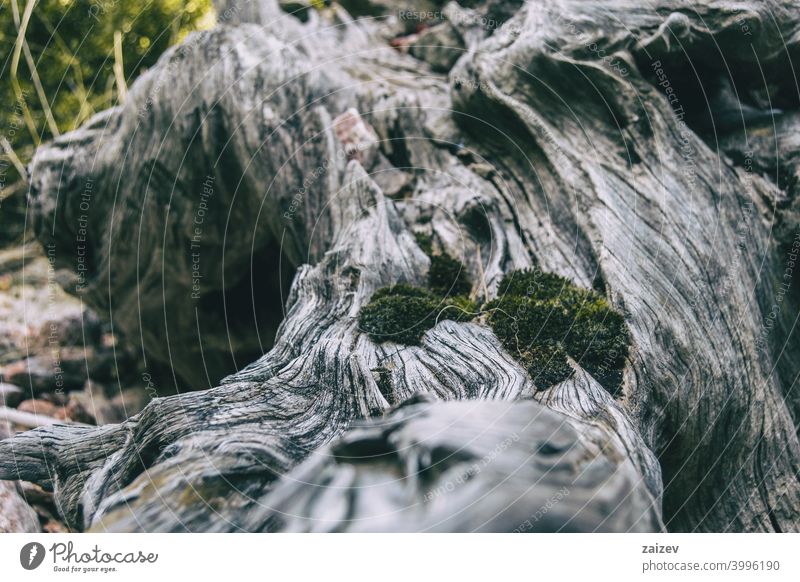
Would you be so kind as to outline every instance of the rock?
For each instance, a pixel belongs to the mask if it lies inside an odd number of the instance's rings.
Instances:
[[[71,395],[66,405],[58,410],[54,417],[61,420],[78,422],[78,423],[94,425],[98,423],[95,416],[95,411],[91,405],[88,406],[81,401],[81,399],[76,398]]]
[[[55,509],[53,493],[45,490],[40,486],[36,484],[24,481],[19,482],[19,483],[22,494],[30,505],[35,507],[40,506],[46,508]]]
[[[21,402],[24,397],[24,392],[20,387],[9,383],[0,382],[0,406],[11,407],[11,408],[15,407]]]
[[[22,402],[17,406],[17,411],[39,416],[49,417],[53,419],[59,419],[63,420],[65,417],[63,406],[59,406],[48,401],[39,399],[30,399]]]
[[[355,108],[351,108],[334,118],[333,123],[335,134],[344,148],[344,152],[349,160],[357,160],[366,168],[371,168],[374,162],[377,151],[378,138],[374,130],[364,121]]]
[[[36,395],[44,392],[55,391],[56,387],[54,377],[54,372],[49,363],[44,363],[43,358],[31,358],[28,359],[16,361],[4,367],[2,371],[3,376],[7,381],[22,385],[30,396]]]
[[[0,482],[0,533],[36,533],[40,531],[40,525],[36,513],[25,501],[21,495],[16,483],[10,482]]]
[[[70,529],[62,522],[58,520],[54,519],[50,519],[45,522],[42,526],[42,530],[47,533],[72,533]]]
[[[99,384],[95,382],[88,381],[82,391],[77,391],[70,393],[68,402],[65,408],[65,415],[77,420],[70,412],[73,412],[84,419],[81,422],[100,425],[110,422],[109,416],[114,415],[115,411],[105,393],[105,389]]]
[[[125,388],[117,395],[113,397],[110,403],[112,409],[104,415],[104,423],[119,423],[132,416],[139,414],[145,407],[151,398],[146,389],[139,387]]]
[[[67,533],[71,531],[58,516],[58,512],[52,492],[46,490],[35,484],[22,481],[20,484],[23,496],[35,511],[41,524],[42,531],[49,533]]]
[[[141,412],[150,400],[150,396],[144,387],[135,387],[113,390],[106,388],[95,382],[88,382],[83,391],[70,393],[68,402],[62,417],[71,419],[77,422],[100,425],[118,423]]]
[[[85,311],[78,314],[69,313],[63,317],[42,322],[39,332],[39,344],[43,347],[56,345],[62,347],[70,346],[96,348],[102,344],[103,327],[99,318],[92,311]]]
[[[87,378],[86,368],[93,369],[99,363],[93,348],[87,348],[65,347],[52,350],[46,355],[33,356],[6,366],[3,371],[4,376],[7,381],[20,386],[37,396],[43,393],[61,393],[82,388]],[[104,372],[103,376],[108,375],[108,360],[111,356],[106,356],[101,362],[106,365],[97,367]]]

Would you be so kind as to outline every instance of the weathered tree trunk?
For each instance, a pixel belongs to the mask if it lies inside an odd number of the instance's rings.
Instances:
[[[23,495],[18,483],[8,482],[0,482],[0,533],[34,533],[40,531],[40,525],[36,512],[27,502]],[[0,419],[0,438],[7,438],[9,433],[6,421]]]
[[[176,387],[213,388],[157,399],[135,418],[107,428],[49,425],[0,443],[0,477],[51,484],[68,524],[78,529],[168,531],[288,530],[793,531],[800,529],[798,413],[797,283],[787,270],[797,247],[796,157],[786,134],[798,129],[798,92],[790,64],[800,58],[800,11],[795,2],[656,2],[646,8],[631,0],[492,2],[475,12],[450,3],[446,20],[419,36],[409,55],[389,47],[393,20],[351,19],[341,7],[306,12],[304,24],[268,0],[220,5],[220,26],[191,36],[132,86],[126,102],[38,151],[31,168],[32,200],[41,241],[54,246],[59,265],[76,273],[75,291],[139,345],[149,366],[174,370]],[[358,313],[378,288],[401,282],[424,286],[430,260],[413,235],[432,235],[435,245],[465,263],[476,299],[493,299],[503,275],[532,265],[602,291],[627,320],[632,345],[617,399],[574,360],[575,376],[553,387],[537,386],[484,322],[441,321],[415,346],[375,342],[358,328]],[[763,109],[783,108],[779,132]],[[759,140],[741,140],[755,123]],[[280,322],[273,346],[265,336]]]

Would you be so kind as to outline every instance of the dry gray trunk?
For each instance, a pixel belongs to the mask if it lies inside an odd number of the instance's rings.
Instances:
[[[0,482],[0,533],[37,533],[41,530],[39,520],[35,511],[28,503],[18,483],[8,482]],[[10,433],[7,422],[0,418],[0,438],[7,438]]]
[[[388,47],[390,23],[352,19],[340,8],[307,12],[305,23],[281,13],[273,0],[221,5],[219,27],[190,37],[131,87],[127,102],[39,150],[31,168],[36,226],[60,266],[82,275],[80,294],[139,345],[149,367],[175,370],[175,383],[207,389],[154,400],[138,417],[108,427],[47,426],[0,443],[0,477],[52,484],[64,516],[72,527],[117,530],[578,530],[797,531],[800,527],[798,412],[797,282],[785,276],[797,227],[796,158],[787,134],[798,130],[798,93],[790,65],[800,59],[800,11],[795,2],[634,2],[629,0],[494,2],[479,13],[448,4],[447,21],[423,35],[434,44],[446,38],[460,55],[453,68],[446,50],[411,49],[433,66]],[[631,328],[632,344],[621,396],[616,400],[579,366],[573,379],[540,391],[485,324],[441,321],[417,347],[375,343],[357,328],[357,314],[377,288],[400,282],[424,285],[429,262],[413,234],[426,233],[470,271],[476,298],[493,297],[502,275],[534,264],[583,286],[600,285]],[[757,115],[770,98],[786,110],[777,128]],[[744,125],[761,124],[754,139],[743,143]],[[484,23],[502,14],[514,14],[501,28]],[[295,270],[283,317],[280,298]],[[751,108],[724,109],[731,99],[753,104]],[[719,137],[699,138],[713,122]],[[703,117],[707,95],[716,114]],[[280,322],[274,346],[265,337]]]

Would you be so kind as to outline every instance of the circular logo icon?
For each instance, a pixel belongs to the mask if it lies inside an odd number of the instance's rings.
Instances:
[[[20,562],[23,568],[27,570],[33,570],[41,565],[45,557],[45,549],[43,545],[37,542],[30,542],[23,546],[20,552]]]

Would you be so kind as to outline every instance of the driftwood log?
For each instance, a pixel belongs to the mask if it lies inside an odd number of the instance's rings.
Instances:
[[[28,503],[18,483],[4,481],[0,483],[0,533],[36,533],[40,531],[39,520],[35,511]],[[9,436],[8,424],[4,419],[0,419],[0,438],[5,438]]]
[[[800,9],[794,0],[747,1],[497,0],[471,9],[448,3],[433,26],[407,37],[423,15],[378,3],[355,3],[356,20],[341,5],[286,14],[274,0],[219,4],[219,25],[191,36],[132,86],[125,102],[39,150],[31,166],[31,204],[39,237],[73,279],[70,288],[135,342],[152,374],[182,393],[156,399],[140,414],[116,426],[43,426],[0,443],[0,478],[31,480],[53,489],[61,511],[72,528],[121,531],[476,530],[503,531],[794,531],[800,530],[798,343],[798,219],[796,133],[800,128],[798,89],[792,63],[800,62]],[[377,289],[400,282],[424,287],[430,262],[416,235],[424,235],[466,266],[475,300],[492,299],[503,276],[533,266],[602,292],[626,320],[632,343],[616,398],[573,359],[573,377],[552,387],[538,386],[484,322],[439,321],[416,346],[376,342],[358,328],[358,313]]]

